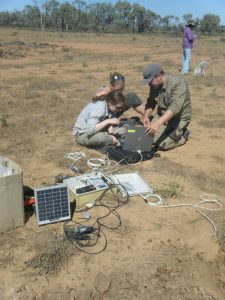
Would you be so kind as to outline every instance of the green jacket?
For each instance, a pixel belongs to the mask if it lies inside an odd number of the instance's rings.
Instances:
[[[174,114],[173,120],[174,118],[179,119],[185,121],[190,121],[192,113],[191,102],[190,94],[188,85],[182,76],[166,75],[166,79],[165,83],[162,87],[158,88],[151,88],[150,91],[145,108],[148,109],[150,108],[155,109],[156,105],[158,106],[158,115],[163,114],[163,112],[167,110],[171,110]]]

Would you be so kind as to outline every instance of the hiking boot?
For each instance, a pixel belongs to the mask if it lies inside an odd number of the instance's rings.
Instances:
[[[188,141],[188,138],[190,134],[190,131],[187,129],[185,129],[183,134],[181,135],[184,137],[185,141]]]

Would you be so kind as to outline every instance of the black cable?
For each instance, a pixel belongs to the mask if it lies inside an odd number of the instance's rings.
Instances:
[[[67,239],[79,250],[85,253],[90,254],[98,254],[102,252],[106,249],[107,245],[107,239],[105,234],[102,228],[111,229],[115,229],[119,228],[122,224],[122,222],[119,214],[116,210],[120,207],[128,203],[129,201],[129,195],[127,191],[123,186],[119,184],[113,184],[107,189],[97,198],[96,203],[93,207],[80,210],[74,212],[77,213],[90,210],[96,207],[102,207],[107,209],[108,211],[104,216],[98,217],[94,223],[90,226],[85,226],[81,225],[88,220],[81,223],[75,221],[68,221],[64,223],[64,232]],[[112,213],[118,220],[118,224],[113,227],[108,226],[101,221],[106,218]],[[104,243],[103,248],[96,252],[90,252],[85,249],[96,246],[100,238],[104,238]],[[119,185],[123,187],[123,188],[126,193],[126,197],[125,201],[121,200],[115,192],[114,188],[119,186]],[[103,199],[107,194],[112,200],[116,201],[116,205],[112,206],[107,205],[103,203]],[[74,223],[73,225],[69,225],[70,222]],[[112,193],[106,193],[110,191]]]
[[[79,227],[72,225],[68,225],[69,222],[72,222],[76,224],[78,223],[74,221],[67,221],[64,225],[64,232],[67,239],[79,250],[85,253],[90,254],[98,254],[104,251],[107,246],[107,240],[104,232],[101,231],[100,226],[96,227],[91,226],[89,227],[93,229],[88,233],[84,232],[79,233],[75,232],[75,229],[79,228]],[[98,251],[92,252],[86,251],[88,250],[83,250],[83,248],[88,248],[96,246],[101,235],[103,236],[104,240],[104,246]]]
[[[115,185],[111,185],[110,188],[105,191],[104,192],[96,201],[97,202],[101,203],[99,204],[95,204],[95,206],[108,208],[107,209],[109,210],[108,214],[105,215],[101,217],[97,218],[96,222],[101,226],[106,228],[109,229],[115,229],[119,228],[122,224],[122,222],[119,214],[116,210],[116,209],[129,202],[129,195],[124,186],[123,188],[126,192],[126,200],[124,201],[122,201],[114,191],[114,188],[119,186],[117,185],[119,184],[113,184]],[[106,225],[99,221],[105,218],[111,214],[112,214],[117,217],[118,221],[119,221],[118,225],[114,227],[110,227]],[[103,203],[104,195],[108,192],[106,191],[111,190],[111,194],[109,194],[110,197],[115,199],[116,201],[117,199],[117,205],[115,206],[111,206],[104,204]],[[118,185],[122,186],[121,184]]]

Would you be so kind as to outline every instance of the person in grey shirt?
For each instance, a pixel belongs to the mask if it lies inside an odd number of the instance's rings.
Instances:
[[[112,91],[107,94],[104,98],[94,100],[90,103],[86,105],[79,115],[75,123],[73,130],[76,140],[80,145],[90,147],[102,147],[108,145],[116,145],[118,142],[116,135],[123,134],[124,129],[115,126],[120,125],[120,121],[115,115],[122,110],[124,106],[124,97],[121,91]]]
[[[96,91],[92,99],[94,100],[104,98],[109,92],[118,90],[119,91],[123,92],[125,85],[125,77],[121,74],[117,72],[113,72],[115,73],[110,73],[109,79],[109,85],[103,86]],[[122,115],[123,113],[131,108],[133,108],[135,111],[143,116],[145,107],[142,103],[141,99],[139,97],[136,93],[130,91],[124,95],[125,102],[122,110],[116,114],[117,116],[118,117]]]

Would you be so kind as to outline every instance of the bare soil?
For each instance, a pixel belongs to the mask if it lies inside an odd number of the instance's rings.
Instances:
[[[123,223],[116,229],[103,229],[107,239],[107,248],[100,254],[93,255],[82,253],[67,241],[62,244],[63,236],[63,222],[37,227],[35,215],[32,211],[26,211],[26,222],[24,226],[0,235],[0,299],[148,299],[225,300],[225,259],[224,210],[206,212],[217,227],[216,237],[212,238],[213,226],[192,208],[185,207],[171,208],[150,207],[139,197],[131,197],[129,202],[117,210]],[[24,185],[34,189],[42,185],[54,183],[56,175],[60,173],[68,174],[68,160],[63,157],[67,152],[84,151],[88,157],[103,157],[99,153],[83,148],[76,144],[72,132],[74,121],[85,104],[89,102],[95,90],[108,82],[109,73],[115,71],[121,72],[126,78],[126,90],[136,91],[145,103],[148,93],[148,87],[140,85],[144,65],[159,62],[167,73],[179,74],[181,55],[181,38],[175,37],[140,35],[105,35],[74,33],[61,33],[0,29],[0,62],[2,71],[0,75],[0,134],[1,138],[0,153],[18,163],[24,169]],[[190,74],[186,76],[191,91],[193,107],[193,118],[190,126],[191,134],[188,142],[185,146],[166,152],[160,152],[161,156],[135,166],[123,168],[121,172],[137,171],[154,190],[163,196],[167,205],[198,202],[201,195],[207,193],[219,195],[223,204],[225,193],[225,170],[224,166],[225,158],[225,102],[224,98],[225,58],[224,41],[218,37],[199,37],[193,51]],[[207,61],[208,66],[205,77],[193,77],[195,63],[202,60]],[[118,225],[116,220],[112,218],[109,222],[111,226]],[[132,116],[136,114],[131,110],[124,116]],[[63,245],[57,256],[53,251]],[[93,251],[101,248],[101,240]],[[78,218],[75,212],[73,220]]]

